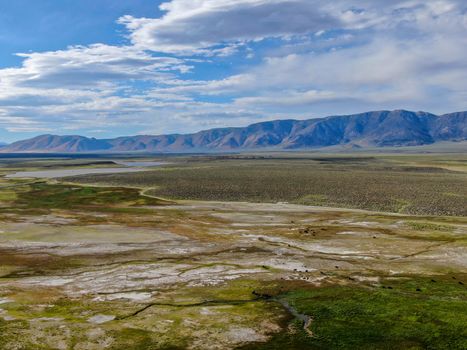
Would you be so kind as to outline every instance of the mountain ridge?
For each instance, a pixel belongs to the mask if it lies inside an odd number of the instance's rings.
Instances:
[[[231,151],[266,149],[282,149],[287,150],[317,148],[339,145],[349,145],[357,147],[373,146],[382,147],[415,146],[431,144],[441,141],[467,141],[467,112],[457,112],[446,114],[440,116],[423,111],[415,112],[404,110],[382,110],[349,115],[340,115],[304,120],[284,119],[256,123],[243,127],[231,127],[210,129],[188,134],[139,135],[135,136],[124,136],[108,139],[90,138],[78,135],[67,135],[63,136],[47,134],[24,140],[18,141],[0,148],[1,153],[18,153],[51,152],[70,153],[103,152],[154,152],[169,153]]]

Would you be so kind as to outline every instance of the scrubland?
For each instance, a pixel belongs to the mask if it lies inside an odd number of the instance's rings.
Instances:
[[[148,194],[175,199],[265,202],[274,202],[285,201],[298,204],[353,208],[421,215],[467,216],[467,178],[465,174],[467,170],[467,161],[461,156],[453,155],[432,156],[414,155],[390,156],[335,156],[293,157],[276,156],[264,157],[219,157],[203,158],[167,166],[162,169],[134,174],[91,175],[78,178],[79,183],[99,183],[150,188]]]

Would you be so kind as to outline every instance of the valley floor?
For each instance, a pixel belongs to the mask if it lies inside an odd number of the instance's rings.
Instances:
[[[0,349],[409,349],[462,349],[467,347],[467,292],[467,217],[422,215],[310,206],[282,202],[268,203],[158,199],[157,192],[122,186],[104,187],[81,183],[77,179],[49,180],[0,178]],[[22,169],[20,165],[6,164],[1,171],[6,175]],[[34,170],[36,166],[22,164],[23,170]]]

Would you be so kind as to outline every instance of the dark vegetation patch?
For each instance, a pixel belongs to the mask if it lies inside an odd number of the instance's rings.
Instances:
[[[396,162],[380,159],[351,157],[347,162],[340,158],[323,160],[283,159],[237,159],[189,162],[185,164],[147,172],[120,174],[92,175],[71,178],[71,181],[83,183],[100,183],[118,186],[155,187],[148,194],[165,198],[226,201],[274,202],[284,201],[301,204],[366,209],[371,210],[426,215],[467,216],[467,174],[460,172],[446,172],[438,167],[436,171],[431,168],[398,166]]]
[[[114,166],[118,164],[112,161],[93,161],[93,162],[67,163],[63,163],[61,162],[57,164],[48,164],[41,167],[44,168],[56,168],[71,167],[75,167],[80,166],[78,167],[85,166]]]
[[[62,262],[62,258],[53,256],[46,254],[27,254],[15,253],[10,251],[6,249],[0,249],[0,266],[13,266],[21,271],[18,273],[14,272],[6,275],[0,275],[0,278],[8,278],[23,277],[30,274],[37,274],[41,269],[46,268],[54,268],[56,269],[64,267],[57,262]]]
[[[405,223],[412,229],[420,231],[436,231],[447,232],[451,232],[455,229],[451,226],[447,225],[443,225],[426,222],[418,222],[410,221]]]
[[[28,209],[93,209],[117,206],[134,206],[157,205],[164,204],[161,200],[153,198],[141,196],[137,189],[125,188],[112,188],[86,187],[70,185],[38,183],[30,185],[29,191],[25,191],[18,194],[18,198],[14,202],[15,208]]]
[[[163,349],[172,350],[179,350],[186,349],[188,345],[188,341],[182,337],[172,334],[172,338],[168,341],[166,337],[155,337],[153,333],[142,329],[134,328],[125,328],[120,330],[110,332],[110,335],[115,339],[115,343],[109,348],[113,350],[127,350],[131,349],[138,350]]]
[[[30,341],[25,340],[22,331],[28,327],[27,321],[20,321],[20,320],[13,322],[4,321],[3,318],[0,318],[0,349],[4,349],[13,348],[12,344],[22,344],[22,347],[15,347],[18,349],[28,349],[49,350],[50,348],[40,345],[36,347],[34,343]],[[4,335],[8,334],[8,336]]]
[[[300,289],[286,293],[283,298],[299,312],[311,316],[313,320],[310,327],[314,337],[309,337],[298,320],[293,326],[274,336],[266,343],[258,343],[245,346],[240,349],[399,349],[467,349],[467,303],[465,286],[459,284],[449,276],[440,277],[436,275],[436,279],[418,277],[396,280],[385,280],[382,287],[356,286],[340,286],[336,285],[319,288]]]

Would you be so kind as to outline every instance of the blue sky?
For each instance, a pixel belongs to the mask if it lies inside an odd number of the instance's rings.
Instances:
[[[374,110],[402,108],[442,113],[467,109],[467,3],[463,0],[396,0],[392,1],[374,0],[173,0],[160,1],[149,0],[0,0],[0,140],[9,142],[45,133],[83,135],[102,138],[124,135],[187,132],[214,127],[242,125],[270,119],[289,118],[301,119]]]

